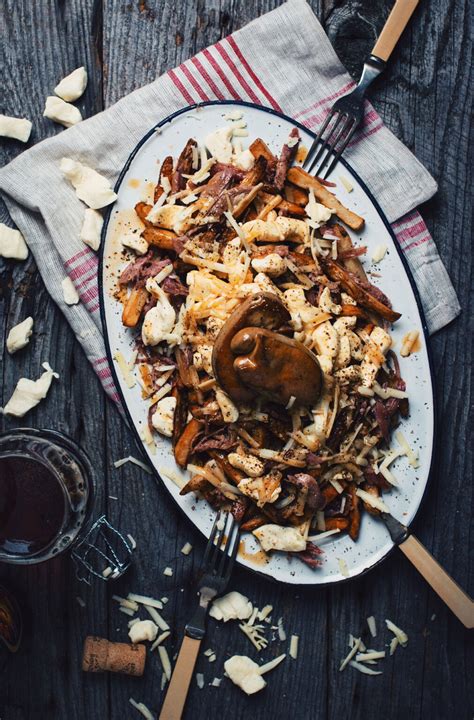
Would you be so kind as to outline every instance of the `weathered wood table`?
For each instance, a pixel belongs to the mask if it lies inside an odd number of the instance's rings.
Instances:
[[[48,359],[61,376],[46,400],[24,420],[0,419],[2,430],[21,425],[56,428],[74,437],[92,456],[98,479],[98,508],[138,540],[137,558],[129,575],[115,585],[98,582],[88,589],[77,581],[67,556],[30,570],[0,566],[0,582],[9,586],[23,603],[27,625],[23,646],[17,655],[0,654],[0,719],[5,720],[73,720],[139,717],[127,700],[131,696],[157,711],[163,699],[159,658],[150,656],[144,679],[107,675],[82,675],[80,665],[83,639],[88,633],[125,641],[127,618],[119,612],[110,595],[130,591],[170,597],[165,613],[172,625],[171,655],[178,650],[182,629],[195,601],[188,589],[203,552],[203,541],[150,476],[129,465],[115,470],[113,460],[137,452],[132,436],[108,401],[66,322],[46,292],[31,257],[26,264],[0,260],[0,318],[2,339],[11,326],[31,313],[37,330],[27,351],[2,358],[2,404],[6,402],[19,376],[36,376],[40,362]],[[201,656],[197,670],[204,673],[206,684],[202,691],[193,683],[185,716],[191,720],[219,718],[377,719],[472,717],[473,641],[401,555],[397,551],[364,578],[325,590],[291,590],[236,570],[232,585],[260,605],[274,604],[273,618],[283,617],[287,631],[301,636],[298,660],[287,659],[269,680],[268,689],[250,699],[226,680],[219,689],[208,685],[214,676],[222,677],[224,659],[230,653],[252,654],[248,641],[236,626],[211,624],[205,646],[215,648],[219,659],[212,665]],[[468,158],[469,9],[467,0],[422,2],[372,97],[385,122],[414,152],[439,182],[439,194],[421,210],[457,289],[464,311],[459,319],[432,339],[440,431],[433,476],[414,530],[458,582],[473,594],[472,549],[469,553],[472,506],[472,447],[468,424],[472,338],[472,305],[468,294],[472,268],[471,240],[469,236],[471,163]],[[174,0],[3,0],[0,8],[2,45],[2,112],[34,118],[35,141],[62,131],[41,116],[44,100],[59,77],[85,63],[91,80],[79,107],[89,117],[244,23],[279,4],[277,0]],[[346,66],[355,76],[390,8],[390,0],[313,0],[312,4]],[[372,679],[351,669],[338,673],[339,661],[347,652],[348,632],[359,633],[367,615],[375,614],[380,626],[388,616],[409,632],[409,644],[383,665],[384,674]],[[1,141],[3,164],[22,151],[19,143]],[[187,558],[179,550],[189,540],[195,548]],[[167,564],[175,567],[173,578],[162,575]],[[87,605],[81,609],[75,598],[79,595]]]

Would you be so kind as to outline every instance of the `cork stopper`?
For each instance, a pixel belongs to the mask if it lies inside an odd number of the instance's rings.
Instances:
[[[135,644],[115,643],[103,638],[93,636],[89,636],[85,638],[83,655],[82,668],[84,672],[101,672],[108,671],[135,676],[142,676],[144,672],[146,656],[146,649],[144,645],[140,644]]]

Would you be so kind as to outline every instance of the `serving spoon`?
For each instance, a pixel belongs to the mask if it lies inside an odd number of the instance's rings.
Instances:
[[[410,533],[409,529],[397,520],[389,512],[383,511],[373,517],[380,517],[387,528],[393,541],[399,548],[438,595],[462,623],[467,628],[471,630],[474,626],[474,602],[440,565],[437,561],[418,539]]]

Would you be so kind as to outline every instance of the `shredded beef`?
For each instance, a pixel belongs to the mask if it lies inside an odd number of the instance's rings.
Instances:
[[[171,262],[168,258],[162,259],[157,257],[153,249],[151,249],[143,256],[132,262],[125,268],[120,277],[119,281],[120,285],[131,283],[141,286],[145,284],[147,278],[155,276],[159,272],[167,265]]]
[[[278,190],[282,190],[286,179],[288,169],[293,161],[297,151],[299,140],[299,133],[297,128],[293,128],[290,134],[290,138],[297,138],[298,142],[291,147],[285,143],[283,146],[280,157],[277,162],[274,180],[274,185]]]
[[[186,178],[184,178],[185,173],[186,175],[192,174],[193,153],[193,149],[197,144],[195,139],[189,139],[179,157],[177,163],[176,168],[173,172],[171,182],[171,189],[173,193],[177,192],[184,189],[186,185]]]
[[[168,276],[161,284],[162,289],[169,295],[175,297],[180,297],[178,296],[186,297],[189,293],[188,288],[176,277]]]
[[[318,547],[309,541],[306,546],[306,550],[295,553],[294,554],[298,559],[313,569],[317,567],[321,566],[322,563],[319,556],[324,552]]]
[[[298,473],[296,474],[287,476],[287,480],[291,483],[295,485],[298,489],[307,491],[306,504],[311,510],[318,510],[323,508],[325,504],[325,499],[315,478],[306,473]]]

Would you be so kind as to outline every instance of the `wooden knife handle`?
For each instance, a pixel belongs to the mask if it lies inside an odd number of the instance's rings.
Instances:
[[[405,541],[399,544],[399,548],[412,563],[439,596],[447,605],[463,624],[467,628],[474,628],[474,602],[460,587],[439,564],[429,552],[416,537],[410,535]]]
[[[183,640],[161,711],[159,716],[159,720],[180,720],[182,715],[194,669],[202,640],[199,640],[185,636]]]
[[[395,4],[390,14],[372,51],[373,55],[385,61],[388,60],[391,54],[418,4],[420,0],[396,0]]]

